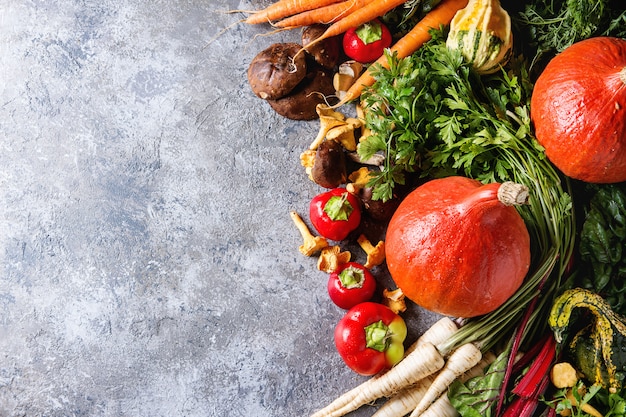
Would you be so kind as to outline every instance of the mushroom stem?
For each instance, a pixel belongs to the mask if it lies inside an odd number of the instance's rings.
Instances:
[[[324,248],[328,246],[328,243],[326,239],[322,237],[313,235],[308,227],[301,218],[295,211],[291,211],[290,215],[293,221],[300,233],[304,241],[303,244],[299,248],[300,252],[306,256],[311,256],[314,254],[320,252]]]
[[[390,290],[386,288],[383,291],[383,304],[390,308],[397,314],[404,312],[407,308],[406,304],[405,297],[401,289]]]
[[[366,187],[370,179],[370,170],[366,167],[362,167],[357,170],[351,173],[348,177],[349,182],[346,186],[346,190],[356,195],[362,189]]]
[[[369,269],[375,266],[379,265],[384,261],[385,257],[385,246],[383,241],[378,242],[376,246],[372,245],[365,235],[362,234],[358,237],[357,242],[362,249],[366,252],[367,256],[367,260],[364,266]]]
[[[341,252],[341,248],[338,246],[329,246],[329,247],[322,249],[320,256],[318,260],[317,266],[319,270],[324,272],[331,273],[337,270],[339,266],[350,261],[351,257],[351,253],[348,251]]]

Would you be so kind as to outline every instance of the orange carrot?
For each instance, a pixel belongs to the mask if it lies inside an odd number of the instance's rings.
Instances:
[[[253,13],[245,21],[247,24],[256,24],[267,23],[272,21],[281,19],[306,11],[326,6],[340,1],[342,0],[278,0],[264,9]]]
[[[323,34],[312,42],[307,45],[305,49],[328,38],[340,35],[346,32],[348,29],[356,27],[382,16],[386,13],[394,8],[403,4],[407,0],[371,0],[362,7],[358,8],[348,15],[329,26]]]
[[[358,8],[363,6],[368,3],[368,0],[346,0],[341,2],[314,9],[299,13],[276,22],[274,25],[281,28],[294,28],[307,26],[315,24],[330,24],[346,16]]]
[[[442,0],[436,7],[424,16],[424,18],[417,23],[412,30],[405,35],[390,48],[391,53],[395,52],[400,59],[404,58],[410,55],[420,48],[426,42],[431,39],[430,30],[439,28],[440,25],[448,25],[456,13],[463,8],[467,6],[469,0]],[[338,107],[356,99],[360,96],[364,88],[373,84],[375,80],[371,73],[371,65],[355,82],[347,92],[340,102],[332,107]],[[379,64],[385,68],[389,67],[386,56],[382,55],[374,64]]]

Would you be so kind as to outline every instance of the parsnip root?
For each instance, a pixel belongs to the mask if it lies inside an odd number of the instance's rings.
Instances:
[[[415,409],[434,381],[438,373],[427,377],[419,381],[415,384],[402,390],[391,398],[378,409],[371,417],[393,417],[404,416],[411,413]],[[484,374],[484,370],[495,361],[496,357],[492,352],[486,352],[477,364],[458,378],[462,383],[474,377]],[[448,395],[445,391],[423,414],[423,416],[429,415],[434,416],[438,413],[443,416],[448,411],[445,406],[452,404],[441,404],[446,401],[440,398]]]
[[[420,344],[429,343],[436,346],[444,342],[458,330],[458,326],[454,321],[447,317],[443,317],[436,322],[421,335],[409,348],[405,350],[405,357],[415,350]],[[362,390],[367,389],[368,386],[377,384],[376,381],[383,375],[376,375],[362,384],[343,394],[326,407],[311,416],[318,417],[331,415],[333,414],[322,414],[334,409],[338,410],[343,408],[357,397]],[[415,407],[413,406],[405,414],[411,411]],[[396,366],[403,366],[401,362]]]
[[[466,343],[454,350],[446,362],[443,368],[429,388],[427,392],[410,415],[410,417],[415,417],[419,416],[430,407],[432,403],[444,393],[452,382],[471,369],[482,359],[482,353],[478,347],[472,343]]]
[[[311,417],[337,417],[342,416],[382,397],[390,397],[402,389],[426,377],[435,373],[444,366],[444,357],[432,343],[425,342],[418,346],[397,365],[386,372],[369,380],[345,394],[348,400],[342,396],[326,407],[313,414]]]
[[[453,320],[448,317],[443,317],[436,322],[429,328],[405,351],[405,355],[409,354],[421,343],[427,342],[437,346],[448,340],[451,336],[455,334],[459,327]]]
[[[393,417],[404,416],[412,412],[428,390],[428,389],[435,379],[436,374],[433,374],[422,379],[409,387],[405,388],[385,402],[371,417]]]
[[[433,402],[421,415],[421,417],[455,417],[459,416],[459,414],[450,401],[448,397],[447,392],[442,393],[438,399]]]

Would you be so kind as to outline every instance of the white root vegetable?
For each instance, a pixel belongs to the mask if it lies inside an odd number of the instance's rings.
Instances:
[[[410,386],[406,387],[396,394],[388,401],[380,407],[372,417],[390,417],[403,416],[411,412],[416,406],[434,380],[434,375],[430,375]],[[407,355],[414,351],[417,347],[424,343],[431,343],[436,346],[446,341],[458,330],[458,326],[453,320],[448,317],[443,317],[436,322],[419,337],[410,347],[406,349],[405,354]]]
[[[430,386],[428,390],[419,403],[410,415],[410,417],[416,417],[421,415],[435,401],[446,391],[451,383],[479,363],[482,357],[482,353],[478,347],[472,343],[466,343],[454,350],[449,357],[441,371]]]
[[[409,355],[418,345],[425,343],[429,343],[436,346],[444,342],[458,330],[458,326],[454,321],[447,317],[443,317],[436,322],[421,335],[409,348],[405,350],[405,357]],[[377,384],[377,380],[384,374],[373,377],[366,381],[362,384],[343,394],[326,407],[312,415],[311,417],[316,417],[329,416],[329,410],[340,410],[352,401],[363,390],[367,390],[369,386]],[[396,366],[403,366],[401,361],[400,363]],[[404,414],[409,412],[415,407],[413,407]]]
[[[409,347],[405,350],[405,355],[409,354],[421,343],[427,342],[437,346],[448,340],[451,336],[455,334],[459,327],[453,320],[448,317],[443,317],[436,322],[429,328]]]
[[[448,396],[447,390],[440,395],[438,399],[429,406],[421,415],[421,417],[456,417],[460,415],[451,402]],[[473,367],[458,378],[462,382],[464,383],[470,379],[484,374],[485,370],[495,361],[496,355],[490,351],[482,355],[482,359]]]
[[[460,382],[465,382],[472,378],[484,375],[485,369],[493,363],[496,359],[496,355],[492,351],[488,351],[482,355],[482,357],[478,363],[468,371],[459,377]]]
[[[393,417],[404,416],[412,412],[425,394],[432,383],[435,380],[436,374],[433,374],[422,379],[409,387],[405,388],[385,402],[371,417]]]
[[[452,404],[449,399],[446,392],[442,393],[438,399],[431,404],[421,415],[421,417],[455,417],[460,416],[458,412]]]
[[[426,377],[415,384],[402,390],[391,398],[378,409],[371,417],[393,417],[404,416],[412,412],[417,406],[435,379],[437,374]],[[486,352],[478,363],[458,378],[463,382],[479,375],[483,375],[486,368],[495,361],[496,356],[491,352]],[[447,404],[440,404],[445,401],[438,398],[423,414],[423,416],[429,415],[433,416],[437,414],[430,413],[442,412],[437,410],[437,408],[442,409]],[[447,393],[441,395],[447,397]]]
[[[403,388],[413,384],[427,376],[435,373],[444,366],[444,357],[432,343],[425,342],[419,345],[398,364],[386,372],[369,380],[347,393],[352,399],[348,401],[341,397],[326,407],[313,414],[311,417],[337,417],[342,416],[380,398],[392,396]],[[356,396],[352,393],[357,390]]]

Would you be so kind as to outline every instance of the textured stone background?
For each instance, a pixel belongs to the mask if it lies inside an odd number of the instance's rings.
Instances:
[[[252,56],[273,42],[298,36],[294,32],[257,38],[270,28],[235,25],[211,42],[220,32],[243,16],[223,11],[263,6],[268,3],[227,0],[3,0],[0,5],[0,277],[0,416],[205,416],[305,416],[364,379],[347,370],[335,352],[331,333],[342,312],[327,300],[324,275],[315,269],[315,261],[297,253],[300,237],[287,215],[289,210],[305,211],[309,200],[319,189],[305,178],[298,156],[318,130],[315,123],[295,123],[279,117],[249,91],[245,73]],[[412,312],[416,326],[433,318]],[[371,415],[367,408],[353,415]]]

